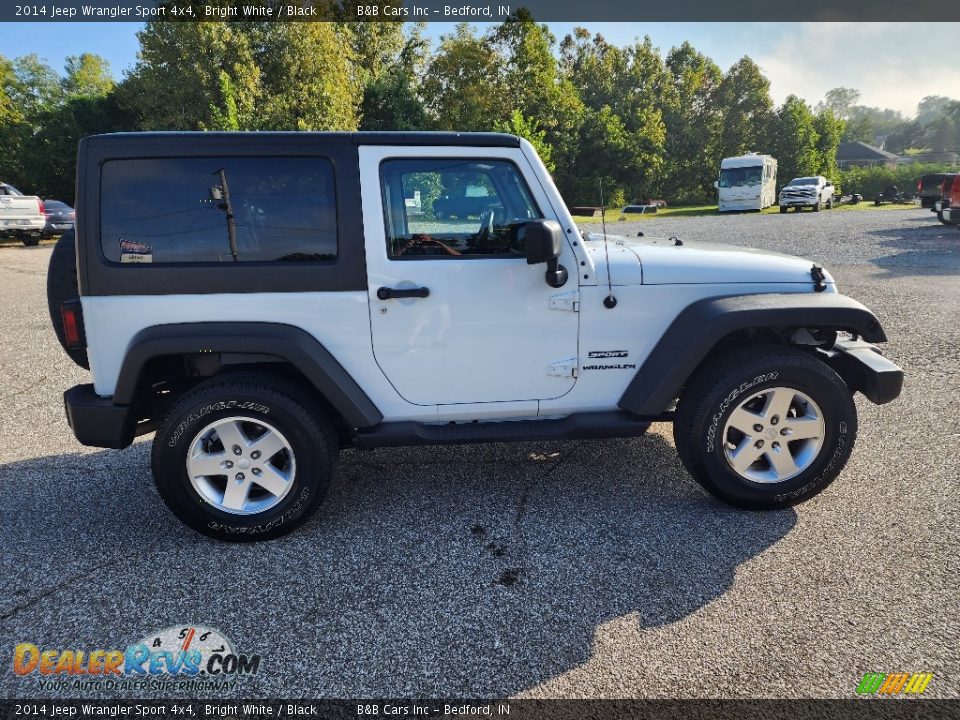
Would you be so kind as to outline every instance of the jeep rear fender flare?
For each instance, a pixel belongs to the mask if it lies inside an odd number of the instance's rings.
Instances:
[[[137,333],[130,342],[121,368],[113,398],[114,405],[128,405],[134,402],[143,368],[150,360],[164,356],[199,355],[218,353],[242,353],[270,355],[290,363],[305,376],[350,426],[358,428],[375,426],[383,420],[382,414],[358,384],[326,348],[314,337],[300,328],[278,323],[248,322],[203,322],[152,326]]]
[[[775,329],[812,328],[853,332],[869,342],[886,342],[886,337],[876,317],[863,305],[848,297],[834,293],[778,293],[711,297],[691,303],[673,321],[638,370],[619,401],[618,407],[641,416],[658,417],[678,394],[685,382],[720,340],[736,331],[765,328]]]

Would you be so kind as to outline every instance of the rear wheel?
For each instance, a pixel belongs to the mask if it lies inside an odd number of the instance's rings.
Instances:
[[[325,495],[336,463],[339,444],[332,423],[301,389],[272,376],[251,375],[216,378],[199,386],[175,403],[154,439],[152,457],[153,476],[162,499],[180,520],[200,533],[226,541],[248,541],[274,538],[287,533],[304,523],[317,509]]]
[[[39,245],[40,240],[40,236],[23,236],[21,239],[24,246],[31,247],[35,247]]]
[[[692,476],[713,495],[733,505],[749,509],[777,509],[807,500],[826,488],[842,470],[851,454],[857,431],[857,416],[851,393],[841,378],[830,367],[798,349],[755,345],[726,355],[701,368],[687,385],[678,404],[674,430],[679,457]]]
[[[780,206],[779,208],[779,212],[782,214],[786,214],[788,210],[789,209],[785,206]]]
[[[951,224],[946,220],[942,211],[937,211],[936,214],[938,221],[943,224]]]
[[[834,202],[833,197],[829,197],[827,201],[826,206],[827,209],[833,209],[834,205]]]

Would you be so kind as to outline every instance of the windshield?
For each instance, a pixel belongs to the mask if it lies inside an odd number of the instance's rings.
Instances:
[[[803,178],[797,178],[789,182],[787,186],[818,185],[818,178],[814,177],[807,177]]]
[[[732,168],[727,168],[721,169],[720,173],[719,188],[728,188],[750,186],[761,184],[763,167],[759,165],[755,166]]]

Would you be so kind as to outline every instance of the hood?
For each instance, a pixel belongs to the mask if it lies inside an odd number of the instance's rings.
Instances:
[[[716,243],[685,241],[679,246],[671,239],[647,237],[636,238],[608,235],[611,276],[614,284],[706,284],[729,283],[796,283],[811,284],[811,261],[789,255]],[[594,261],[598,278],[605,277],[606,269],[603,235],[589,232],[585,237],[585,244]],[[826,283],[833,283],[833,278],[826,273]]]

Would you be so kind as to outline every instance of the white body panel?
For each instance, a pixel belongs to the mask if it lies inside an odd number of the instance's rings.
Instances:
[[[761,210],[776,203],[776,180],[777,160],[770,156],[751,153],[743,156],[722,159],[720,170],[722,175],[724,170],[760,168],[760,182],[729,187],[723,187],[722,180],[717,182],[718,192],[718,208],[720,212],[730,211]]]
[[[534,170],[519,148],[421,147],[363,147],[359,148],[365,239],[373,348],[377,363],[400,395],[415,405],[432,405],[508,401],[528,401],[560,397],[574,387],[576,377],[548,374],[549,364],[577,356],[578,318],[575,312],[551,309],[550,298],[561,291],[546,285],[543,265],[528,265],[524,258],[463,258],[424,256],[411,261],[387,259],[384,210],[380,189],[380,164],[384,159],[409,157],[496,158],[514,161],[525,178],[531,178]],[[430,297],[380,301],[376,293],[379,288],[427,287]],[[532,196],[547,218],[559,220],[540,184],[528,182]],[[578,265],[571,246],[566,245],[560,262],[569,268]]]

